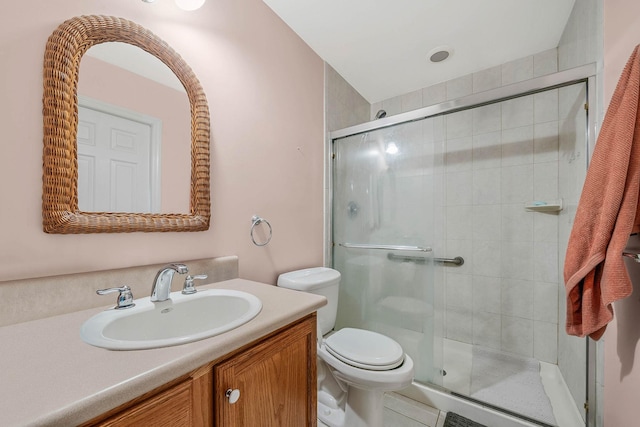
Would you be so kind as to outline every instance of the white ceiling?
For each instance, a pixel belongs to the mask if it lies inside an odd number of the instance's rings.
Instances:
[[[262,0],[270,7],[322,58],[347,80],[359,93],[372,103],[537,53],[557,46],[575,0]],[[428,60],[430,50],[443,45],[450,47],[452,54],[446,61],[435,64]]]

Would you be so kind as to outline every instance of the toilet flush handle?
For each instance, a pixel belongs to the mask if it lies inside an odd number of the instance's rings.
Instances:
[[[240,391],[237,389],[228,389],[225,394],[225,395],[229,400],[230,404],[234,404],[235,403],[239,400],[240,396]]]

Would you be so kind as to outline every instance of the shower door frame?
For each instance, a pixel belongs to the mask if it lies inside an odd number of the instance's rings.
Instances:
[[[340,139],[405,123],[422,120],[427,118],[483,106],[574,84],[585,83],[587,94],[587,122],[586,126],[587,152],[584,166],[586,171],[596,142],[598,109],[596,83],[597,67],[595,63],[589,64],[474,94],[418,109],[330,132],[326,140],[326,157],[325,180],[327,195],[325,202],[325,265],[333,265],[333,234],[332,223],[333,201],[333,161],[334,155],[333,144]],[[596,426],[596,409],[602,407],[597,400],[603,396],[597,396],[596,372],[602,373],[603,366],[597,366],[596,347],[597,343],[588,337],[585,341],[586,361],[586,387],[585,394],[586,426]]]

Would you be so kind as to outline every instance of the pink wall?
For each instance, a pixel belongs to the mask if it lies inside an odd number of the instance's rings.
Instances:
[[[633,296],[614,304],[615,320],[608,326],[605,336],[604,405],[604,416],[605,426],[628,426],[637,425],[638,399],[640,395],[640,349],[638,345],[640,341],[640,299],[638,295],[640,284],[640,265],[629,262],[627,266],[634,283],[634,291]],[[609,102],[621,72],[636,45],[640,44],[640,3],[636,0],[604,0],[604,77],[605,107]],[[632,240],[628,246],[636,251],[640,250],[640,241]]]
[[[186,92],[177,90],[93,57],[85,55],[82,60],[78,85],[78,94],[103,102],[160,119],[162,123],[161,146],[161,169],[162,173],[161,194],[161,213],[188,213],[190,200],[190,169],[183,166],[190,164],[190,107]],[[147,54],[141,50],[140,54]]]
[[[239,255],[241,277],[272,283],[281,271],[322,264],[323,190],[323,62],[260,0],[210,0],[198,12],[182,12],[169,0],[149,4],[133,0],[117,0],[106,2],[60,0],[55,2],[38,2],[38,12],[33,14],[33,3],[13,2],[3,5],[0,30],[0,127],[3,131],[0,163],[0,281],[227,255]],[[42,71],[44,48],[47,38],[58,25],[71,16],[101,14],[119,16],[137,22],[168,42],[191,66],[201,82],[209,101],[212,129],[212,225],[209,231],[194,233],[146,233],[83,235],[50,235],[43,232],[41,223],[42,131]],[[258,214],[270,220],[274,230],[273,240],[268,246],[260,248],[253,245],[248,237],[252,214]]]

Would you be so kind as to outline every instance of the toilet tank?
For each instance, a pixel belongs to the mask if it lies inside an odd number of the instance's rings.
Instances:
[[[277,282],[277,286],[281,287],[326,296],[328,304],[317,311],[318,319],[318,329],[323,336],[334,328],[336,319],[340,279],[341,275],[337,270],[324,267],[318,267],[294,271],[286,273],[280,275]]]

